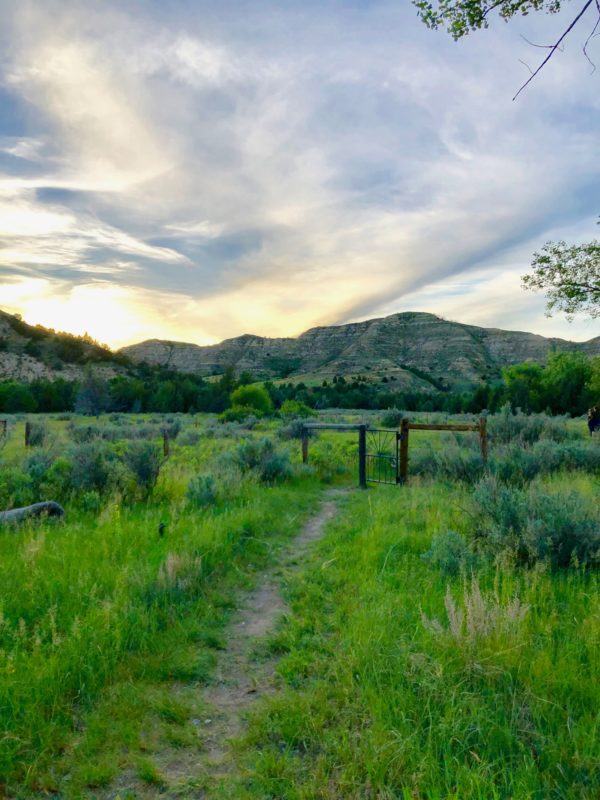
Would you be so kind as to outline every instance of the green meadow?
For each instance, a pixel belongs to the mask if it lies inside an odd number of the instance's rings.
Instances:
[[[8,436],[0,451],[0,508],[53,499],[65,506],[65,517],[0,528],[0,782],[7,797],[413,798],[592,798],[600,793],[599,689],[600,439],[586,437],[584,421],[504,412],[489,418],[491,462],[482,464],[476,435],[414,432],[408,485],[356,487],[356,434],[327,432],[310,440],[308,465],[302,465],[297,421],[271,419],[221,423],[212,415],[109,415],[97,419],[65,415],[32,418],[35,445],[24,448],[25,417],[8,417]],[[240,603],[267,580],[278,585],[286,608],[252,646],[252,664],[268,672],[269,689],[240,711],[241,729],[220,744],[227,755],[219,769],[211,768],[208,730],[215,711],[207,698],[233,635]],[[325,500],[336,503],[333,517],[292,570],[285,559],[294,540]],[[381,424],[381,415],[331,411],[322,420]],[[170,452],[162,452],[166,430]]]

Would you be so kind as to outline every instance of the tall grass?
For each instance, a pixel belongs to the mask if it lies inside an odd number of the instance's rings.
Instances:
[[[600,784],[598,769],[598,707],[600,703],[600,623],[598,615],[599,574],[576,569],[556,575],[541,567],[532,571],[483,565],[475,578],[457,573],[453,579],[420,556],[430,545],[432,532],[442,529],[463,530],[468,489],[414,482],[410,489],[383,488],[353,497],[343,516],[336,521],[303,575],[292,582],[288,591],[294,613],[269,644],[283,656],[278,668],[283,691],[262,704],[252,716],[249,732],[238,745],[237,758],[242,767],[242,780],[223,781],[230,796],[245,798],[455,798],[596,798]],[[592,483],[580,478],[580,489],[590,492]]]

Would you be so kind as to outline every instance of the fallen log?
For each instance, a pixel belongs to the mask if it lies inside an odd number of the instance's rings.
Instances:
[[[41,502],[25,507],[0,512],[0,525],[9,524],[18,524],[30,519],[39,517],[45,515],[55,517],[62,517],[65,513],[63,507],[54,501]]]

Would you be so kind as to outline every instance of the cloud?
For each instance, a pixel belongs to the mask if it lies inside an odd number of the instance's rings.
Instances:
[[[510,101],[523,76],[517,30],[547,36],[561,20],[538,15],[470,37],[459,45],[422,27],[409,6],[380,0],[366,4],[265,3],[246,5],[243,16],[234,0],[160,3],[108,2],[96,6],[76,0],[23,1],[10,12],[0,42],[6,54],[0,64],[0,89],[10,113],[0,112],[0,305],[5,305],[18,277],[31,293],[23,306],[38,315],[92,323],[100,307],[113,318],[108,341],[132,341],[153,325],[151,335],[208,341],[245,332],[290,336],[312,325],[339,322],[427,304],[431,312],[460,312],[486,325],[512,325],[506,304],[490,302],[490,297],[515,297],[515,325],[565,334],[565,325],[544,320],[539,298],[519,294],[517,275],[526,270],[530,254],[561,224],[578,235],[594,236],[598,178],[597,135],[600,113],[596,76],[587,77],[585,61],[575,47],[561,55],[517,104]],[[62,312],[89,303],[88,313]],[[571,327],[580,338],[589,331]]]

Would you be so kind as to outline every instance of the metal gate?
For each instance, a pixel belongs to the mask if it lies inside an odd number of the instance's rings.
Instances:
[[[389,484],[400,484],[399,463],[399,447],[402,435],[396,430],[376,429],[367,429],[366,434],[366,481],[371,482]]]

